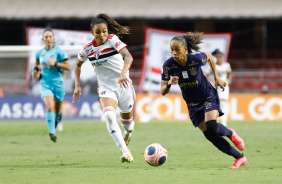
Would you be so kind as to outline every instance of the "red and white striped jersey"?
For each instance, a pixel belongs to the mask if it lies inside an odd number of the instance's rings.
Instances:
[[[122,42],[117,36],[113,34],[109,34],[108,39],[103,45],[97,46],[95,43],[95,37],[93,41],[87,44],[82,48],[78,54],[78,58],[82,63],[88,58],[93,67],[95,72],[97,76],[98,86],[108,86],[111,90],[115,90],[119,88],[118,80],[124,65],[124,61],[122,56],[119,52],[124,48],[128,46]],[[129,76],[129,72],[127,72],[127,76],[130,80]]]
[[[228,84],[227,75],[228,73],[232,72],[232,70],[230,64],[227,62],[225,62],[220,65],[216,64],[216,66],[215,64],[217,72],[220,78],[221,79]],[[210,77],[212,77],[214,80],[213,73],[210,67],[208,67],[208,71],[207,71]]]

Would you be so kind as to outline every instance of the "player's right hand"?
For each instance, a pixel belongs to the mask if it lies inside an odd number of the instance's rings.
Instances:
[[[171,85],[177,85],[178,83],[179,77],[177,76],[171,76],[173,77],[169,80],[171,81],[170,84]]]
[[[82,90],[80,86],[77,87],[75,87],[73,95],[73,99],[72,102],[73,104],[76,100],[76,96],[79,103],[80,99],[80,96],[78,96],[82,94]]]

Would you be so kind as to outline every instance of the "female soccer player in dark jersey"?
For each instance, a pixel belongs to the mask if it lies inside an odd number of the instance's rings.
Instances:
[[[222,136],[227,136],[241,152],[244,148],[244,142],[236,133],[233,129],[228,129],[223,125],[217,122],[217,118],[223,114],[220,108],[217,90],[211,84],[204,75],[200,67],[204,65],[208,62],[214,75],[215,83],[216,88],[221,87],[223,91],[226,83],[219,78],[212,55],[209,53],[205,53],[199,52],[199,48],[198,44],[200,44],[203,38],[203,34],[197,32],[195,33],[189,33],[186,35],[173,37],[170,43],[170,47],[172,56],[164,63],[162,75],[161,90],[162,95],[166,95],[170,90],[171,85],[179,85],[181,89],[183,97],[187,104],[190,118],[194,126],[199,128],[207,139],[222,152],[234,157],[236,162],[230,168],[237,168],[247,163],[247,158],[230,145]],[[197,52],[194,55],[192,52],[193,50]]]

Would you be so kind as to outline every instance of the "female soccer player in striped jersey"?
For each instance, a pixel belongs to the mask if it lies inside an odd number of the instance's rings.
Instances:
[[[242,165],[246,164],[247,158],[231,146],[222,136],[227,136],[235,145],[240,150],[244,150],[244,142],[232,129],[228,129],[223,125],[217,122],[217,118],[223,114],[220,108],[218,94],[216,89],[211,84],[204,75],[201,66],[205,65],[208,62],[213,72],[216,88],[220,87],[224,90],[226,83],[220,79],[217,73],[212,55],[209,53],[200,53],[198,44],[200,44],[203,37],[202,33],[190,33],[186,35],[173,37],[170,43],[170,46],[172,57],[165,61],[163,68],[161,86],[161,91],[162,95],[166,95],[170,90],[171,85],[179,85],[181,89],[183,97],[187,104],[190,118],[194,126],[199,128],[207,139],[222,152],[234,157],[236,162],[230,168],[238,168]],[[192,54],[192,50],[196,51],[198,53]]]
[[[94,37],[93,41],[85,45],[80,51],[74,69],[75,83],[75,87],[73,95],[73,102],[77,99],[79,102],[79,95],[81,95],[80,78],[81,66],[87,58],[89,59],[97,76],[98,86],[98,96],[101,108],[105,118],[108,130],[114,140],[123,153],[120,158],[121,162],[133,162],[133,158],[127,146],[130,142],[131,134],[134,128],[133,113],[133,107],[135,99],[135,92],[130,78],[129,77],[129,69],[132,63],[133,59],[131,55],[127,49],[127,45],[122,42],[119,38],[120,34],[129,34],[129,28],[125,26],[122,26],[105,14],[98,14],[92,21],[90,25],[90,30]],[[124,133],[122,134],[116,119],[116,111],[117,105],[120,109],[120,121],[124,129]]]
[[[60,115],[62,106],[62,103],[64,99],[65,93],[65,86],[63,76],[63,70],[70,70],[70,64],[68,60],[68,57],[64,51],[57,46],[54,45],[55,38],[53,32],[50,28],[44,29],[42,41],[45,43],[45,47],[36,53],[36,61],[34,69],[32,73],[32,78],[36,78],[40,79],[40,90],[41,96],[46,107],[46,120],[49,130],[50,139],[54,142],[56,142],[57,138],[55,130],[56,124]]]
[[[219,76],[226,84],[225,90],[224,91],[220,90],[218,90],[218,94],[220,101],[220,106],[225,115],[221,116],[221,123],[225,126],[227,126],[227,118],[229,111],[229,102],[228,104],[229,96],[229,85],[231,85],[232,77],[232,70],[230,64],[227,62],[223,62],[223,58],[224,54],[218,49],[217,49],[211,53],[216,57],[216,69]],[[213,84],[214,84],[214,80],[212,70],[209,68],[206,75],[209,81]]]

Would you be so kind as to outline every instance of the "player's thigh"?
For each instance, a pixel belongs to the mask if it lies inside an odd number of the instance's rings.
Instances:
[[[205,112],[205,122],[212,120],[216,120],[218,118],[219,114],[218,110],[210,110],[212,111]]]
[[[199,122],[198,128],[203,132],[207,130],[205,124],[205,120],[203,120],[200,124]]]
[[[100,86],[98,89],[98,97],[101,109],[103,110],[105,107],[110,106],[114,108],[115,110],[116,108],[118,103],[118,99],[116,93],[107,87],[105,86]]]
[[[118,107],[120,108],[121,116],[125,117],[126,116],[130,116],[130,118],[131,118],[133,114],[133,110],[134,104],[136,97],[134,89],[132,85],[130,84],[131,85],[126,88],[122,88],[124,89],[118,91],[117,93],[118,99]]]
[[[54,100],[59,102],[63,102],[65,95],[65,89],[64,85],[62,85],[54,87],[53,94],[54,92]]]
[[[102,110],[106,107],[110,106],[114,108],[115,110],[117,106],[117,102],[113,99],[108,97],[99,97],[99,101],[101,109]]]
[[[42,98],[45,105],[47,111],[54,111],[54,96],[45,96]]]

